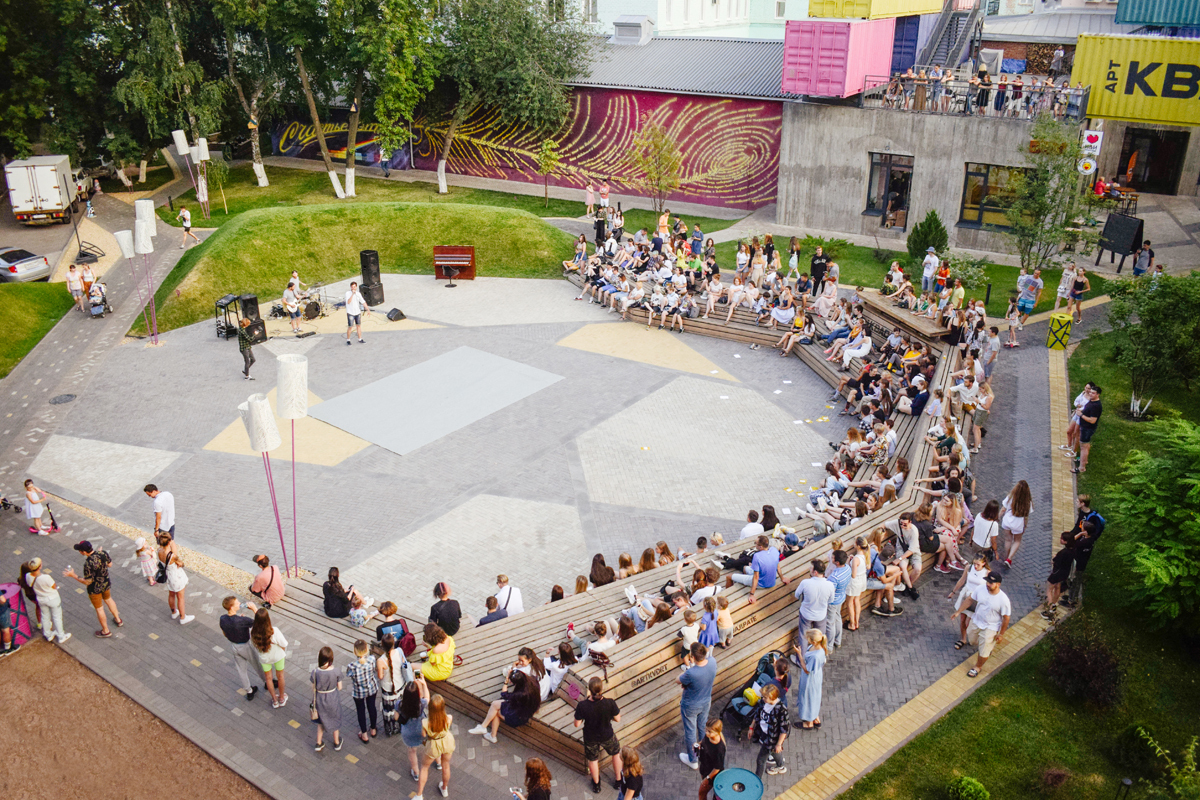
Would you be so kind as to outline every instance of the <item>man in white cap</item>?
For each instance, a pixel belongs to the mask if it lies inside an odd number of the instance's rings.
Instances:
[[[1001,643],[1009,624],[1012,611],[1009,597],[1001,590],[1002,578],[1000,572],[990,571],[985,579],[984,586],[975,588],[967,598],[965,596],[950,619],[955,620],[964,613],[972,613],[971,621],[967,628],[965,641],[959,641],[955,646],[960,649],[967,644],[978,648],[976,663],[967,673],[968,677],[976,678],[991,654],[995,644]],[[965,611],[967,604],[974,604],[973,612]]]
[[[928,292],[934,287],[934,276],[940,264],[939,258],[937,257],[935,248],[931,246],[927,248],[925,257],[923,261],[922,288],[922,292]]]

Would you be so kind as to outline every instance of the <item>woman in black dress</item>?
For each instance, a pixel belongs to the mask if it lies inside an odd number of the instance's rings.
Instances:
[[[434,596],[437,601],[431,606],[429,621],[436,624],[448,635],[452,637],[459,631],[462,614],[458,601],[451,599],[451,588],[446,582],[438,582],[433,591]]]
[[[992,80],[986,70],[981,70],[979,74],[979,89],[977,99],[977,105],[980,115],[986,115],[991,95]]]

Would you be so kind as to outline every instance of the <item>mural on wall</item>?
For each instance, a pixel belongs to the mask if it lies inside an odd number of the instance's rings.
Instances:
[[[480,108],[459,125],[447,161],[447,172],[541,183],[542,177],[534,170],[535,156],[544,137],[557,142],[563,166],[550,178],[553,185],[583,188],[590,178],[598,182],[608,177],[615,193],[638,194],[637,175],[629,156],[637,129],[647,121],[663,125],[678,141],[683,157],[681,183],[671,199],[753,209],[775,201],[783,109],[780,102],[716,98],[600,89],[576,89],[572,94],[572,111],[563,127],[545,137],[519,125],[502,125],[494,109]],[[434,170],[448,121],[418,115],[413,124],[413,161],[417,169]]]
[[[313,124],[294,120],[277,123],[272,130],[272,153],[278,155],[317,160],[322,159]],[[358,126],[355,164],[367,166],[380,166],[382,153],[376,142],[376,136],[380,128],[379,123],[363,123]],[[348,124],[344,122],[323,122],[322,126],[331,158],[339,166],[345,163],[348,134]],[[388,169],[409,169],[410,149],[406,146],[394,152],[388,163]]]

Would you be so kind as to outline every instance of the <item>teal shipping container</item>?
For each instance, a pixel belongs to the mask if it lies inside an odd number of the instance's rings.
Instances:
[[[1172,26],[1200,26],[1200,0],[1119,0],[1114,22],[1128,24]]]

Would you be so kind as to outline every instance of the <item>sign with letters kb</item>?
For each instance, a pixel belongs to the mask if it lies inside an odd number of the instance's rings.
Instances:
[[[1189,126],[1200,124],[1200,40],[1112,35],[1081,35],[1078,40],[1071,80],[1091,87],[1088,109],[1088,117],[1150,123]]]

